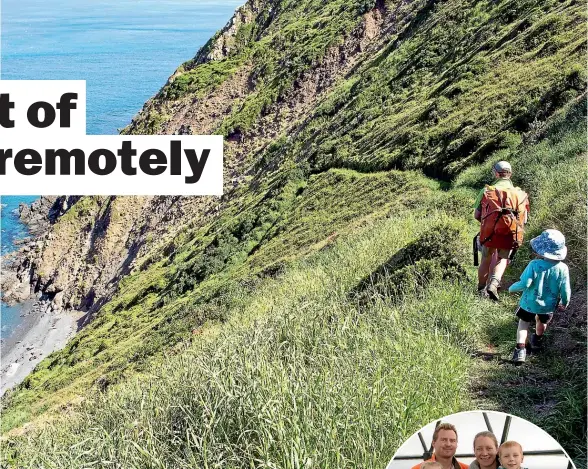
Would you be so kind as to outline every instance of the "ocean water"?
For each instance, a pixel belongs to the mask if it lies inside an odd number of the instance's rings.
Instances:
[[[1,250],[2,256],[14,250],[15,246],[13,242],[28,236],[28,230],[26,226],[19,221],[18,210],[20,203],[24,203],[29,204],[36,200],[38,196],[0,196],[0,214]]]
[[[227,23],[234,11],[244,0],[213,1],[192,0],[55,0],[1,0],[1,79],[86,79],[87,95],[87,134],[113,134],[129,123],[132,117],[141,109],[144,102],[156,93],[180,64],[193,57],[201,46],[219,29]]]
[[[235,9],[246,0],[213,1],[209,0],[67,0],[1,0],[0,78],[9,80],[40,79],[69,79],[86,80],[87,100],[87,133],[97,135],[117,134],[117,130],[127,125],[148,99],[156,93],[180,64],[194,56],[198,50],[215,32],[226,24]],[[14,249],[13,241],[27,235],[26,227],[20,223],[13,210],[22,202],[31,203],[37,196],[17,197],[4,196],[0,222],[2,231],[1,250],[3,254]],[[4,338],[10,335],[19,321],[20,309],[0,304],[0,337]]]
[[[34,196],[0,196],[0,236],[1,252],[3,256],[15,249],[14,241],[24,238],[29,234],[26,225],[21,223],[18,214],[18,208],[20,203],[31,203],[38,197]],[[20,322],[21,307],[15,306],[10,307],[0,302],[0,339],[3,339],[11,335]]]

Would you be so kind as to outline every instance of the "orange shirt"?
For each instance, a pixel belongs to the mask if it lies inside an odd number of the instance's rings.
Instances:
[[[456,460],[455,456],[453,459],[453,467],[456,469],[469,469],[469,465],[460,462]],[[430,457],[432,458],[422,462],[436,461],[435,454],[434,454]],[[420,467],[422,463],[420,463],[410,468],[413,469],[420,469]]]

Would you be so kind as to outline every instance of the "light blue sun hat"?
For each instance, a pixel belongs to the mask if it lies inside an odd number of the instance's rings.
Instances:
[[[556,260],[560,261],[565,259],[567,252],[567,248],[565,245],[565,237],[560,231],[552,229],[548,229],[543,231],[540,236],[533,238],[530,242],[532,249],[539,255],[547,259]]]

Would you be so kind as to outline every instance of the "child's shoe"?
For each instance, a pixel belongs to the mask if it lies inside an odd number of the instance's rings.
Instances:
[[[543,347],[543,336],[539,336],[535,333],[534,332],[531,336],[530,341],[530,346],[531,350],[536,351],[540,351]]]
[[[517,346],[514,351],[512,361],[515,363],[524,363],[526,359],[526,350],[523,346],[523,348],[518,348]]]

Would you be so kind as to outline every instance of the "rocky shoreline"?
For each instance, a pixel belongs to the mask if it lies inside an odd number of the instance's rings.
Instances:
[[[19,207],[19,219],[28,226],[30,236],[14,242],[18,249],[2,257],[1,264],[0,289],[3,293],[2,302],[7,306],[19,306],[21,319],[10,337],[3,339],[0,347],[1,353],[0,375],[1,379],[0,394],[23,381],[40,361],[54,351],[62,348],[77,330],[77,321],[84,314],[76,311],[65,312],[54,300],[55,295],[47,295],[40,290],[34,271],[35,262],[41,255],[46,241],[50,236],[50,227],[54,220],[64,209],[67,198],[42,196],[30,205],[22,203]]]
[[[28,228],[30,236],[14,242],[18,249],[0,258],[2,274],[0,278],[0,289],[3,293],[2,300],[8,305],[14,305],[30,298],[34,294],[39,292],[39,285],[35,278],[34,268],[37,260],[41,258],[46,242],[50,237],[50,226],[60,214],[64,212],[72,202],[71,197],[42,196],[30,205],[21,203],[19,207],[19,218]]]
[[[23,320],[11,337],[2,343],[2,358],[0,366],[0,396],[4,395],[6,391],[19,384],[30,374],[38,363],[55,351],[63,348],[78,329],[77,324],[83,313],[57,311],[50,307],[49,301],[44,300],[27,300],[32,304],[28,308],[25,301],[23,312]]]

